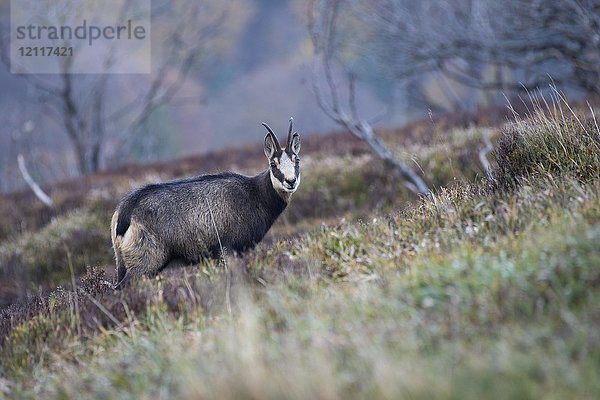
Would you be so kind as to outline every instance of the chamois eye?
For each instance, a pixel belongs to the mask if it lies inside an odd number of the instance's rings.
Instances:
[[[298,157],[295,158],[295,163],[298,164],[300,163],[300,158]]]
[[[270,164],[271,168],[275,168],[276,166],[275,161],[270,161]]]

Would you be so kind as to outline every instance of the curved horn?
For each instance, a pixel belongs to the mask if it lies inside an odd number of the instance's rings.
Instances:
[[[275,134],[271,128],[264,122],[262,122],[262,125],[267,129],[268,133],[272,135],[273,138],[278,150],[281,150],[281,147]]]
[[[287,146],[289,149],[289,144],[290,146],[292,138],[293,122],[293,117],[290,117],[289,122],[289,128],[287,142],[286,148]]]

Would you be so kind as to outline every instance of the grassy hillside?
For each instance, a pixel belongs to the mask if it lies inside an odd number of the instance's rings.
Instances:
[[[29,191],[0,196],[0,306],[31,296],[41,289],[45,291],[71,282],[70,258],[76,276],[82,275],[88,265],[98,266],[111,275],[114,269],[108,226],[117,201],[127,192],[145,183],[171,179],[175,177],[230,170],[254,174],[267,167],[260,144],[176,161],[129,167],[59,184],[47,189],[56,204],[52,209],[45,208]],[[373,159],[365,145],[347,133],[304,137],[302,147],[303,172],[302,187],[294,196],[294,201],[267,236],[266,243],[295,235],[322,223],[335,223],[341,219],[354,220],[367,217],[374,212],[391,211],[417,199],[399,183],[398,177],[386,170],[378,160]],[[429,184],[436,187],[452,184],[457,179],[467,181],[484,172],[476,157],[482,133],[488,134],[489,129],[472,128],[468,131],[456,130],[460,126],[471,125],[477,121],[489,121],[484,111],[479,115],[449,116],[439,120],[417,122],[399,130],[383,132],[383,136],[396,150],[399,156],[410,164],[419,163],[427,172],[425,177]],[[504,114],[498,113],[495,122]]]
[[[46,224],[32,225],[22,232],[8,234],[0,246],[1,273],[18,283],[31,281],[49,288],[60,282],[62,287],[1,309],[0,393],[13,398],[241,398],[574,398],[600,397],[600,131],[594,119],[566,112],[536,114],[501,128],[442,129],[445,136],[432,135],[427,144],[386,136],[404,160],[419,163],[436,192],[431,199],[415,199],[366,152],[303,151],[303,181],[289,211],[261,245],[243,256],[167,271],[155,278],[142,280],[117,293],[104,284],[111,256],[102,227],[109,215],[110,206],[87,197]],[[498,139],[492,181],[485,181],[476,157],[484,134]],[[119,194],[128,186],[115,184],[110,188]]]

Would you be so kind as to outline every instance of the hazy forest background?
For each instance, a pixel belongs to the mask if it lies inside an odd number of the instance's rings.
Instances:
[[[319,52],[318,21],[311,21],[311,12],[324,16],[334,8],[340,8],[334,42],[326,46],[338,92],[347,96],[351,80],[355,106],[365,118],[373,118],[376,127],[395,127],[419,118],[455,112],[473,112],[482,107],[503,104],[526,89],[546,88],[552,80],[575,99],[596,90],[598,49],[597,2],[568,0],[559,2],[497,1],[372,1],[319,2],[299,0],[173,1],[153,1],[152,75],[21,76],[10,73],[5,53],[0,71],[0,127],[0,191],[11,191],[25,187],[17,168],[17,154],[23,154],[32,175],[43,184],[131,163],[171,159],[262,140],[259,121],[269,121],[276,125],[292,114],[307,135],[339,129],[339,125],[321,110],[314,96],[314,83],[325,86],[325,78],[315,65],[315,54]],[[3,39],[6,44],[10,1],[1,0],[0,11]],[[67,101],[77,104],[78,115],[67,115]],[[68,100],[63,93],[67,83],[70,90]]]

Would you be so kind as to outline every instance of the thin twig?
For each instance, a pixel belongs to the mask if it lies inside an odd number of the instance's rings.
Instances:
[[[594,111],[589,102],[586,102],[591,113],[592,117],[593,120],[596,128],[597,133],[600,135],[600,128],[597,121]]]
[[[222,260],[225,269],[226,277],[226,294],[225,292],[226,307],[229,315],[232,314],[230,298],[231,279],[230,272],[229,268],[226,261],[224,252],[220,237],[214,218],[211,206],[210,205],[204,196],[203,196],[206,204],[208,208],[212,223],[216,233],[220,249],[221,260]]]
[[[69,267],[71,279],[73,295],[74,299],[75,314],[77,322],[77,332],[80,337],[81,335],[81,320],[80,316],[78,299],[77,294],[77,288],[75,275],[73,266],[71,253],[68,248],[66,244],[64,244],[64,248],[66,252],[68,265]]]
[[[95,305],[110,319],[117,325],[117,329],[122,329],[122,325],[120,321],[107,309],[90,294],[86,291],[82,289],[80,289],[83,294]]]
[[[581,121],[575,112],[571,107],[562,92],[559,91],[555,85],[550,85],[551,89],[556,93],[560,100],[564,103],[580,126],[584,132],[588,133],[586,128]]]

